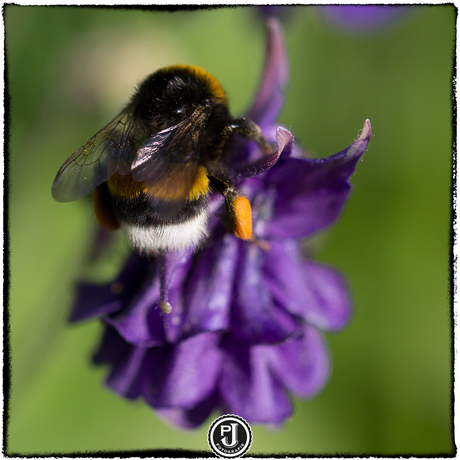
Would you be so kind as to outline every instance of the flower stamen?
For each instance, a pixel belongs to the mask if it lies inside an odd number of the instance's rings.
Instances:
[[[160,254],[160,298],[159,305],[164,314],[169,314],[172,310],[172,305],[167,301],[168,285],[166,263],[165,256]]]

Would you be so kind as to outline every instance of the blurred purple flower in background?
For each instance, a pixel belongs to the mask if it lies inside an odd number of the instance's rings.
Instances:
[[[412,9],[406,6],[388,5],[328,5],[316,7],[322,17],[330,24],[343,31],[359,33],[374,33],[385,30],[389,27],[396,25],[401,20],[407,17]]]
[[[254,163],[254,159],[261,156],[254,143],[242,139],[236,144],[238,164],[253,164],[252,171],[237,167],[238,188],[252,204],[254,229],[260,243],[243,241],[228,233],[221,219],[224,204],[221,196],[212,197],[209,224],[210,237],[205,247],[197,251],[170,252],[165,255],[165,266],[156,258],[143,256],[133,252],[118,277],[108,285],[79,284],[70,322],[99,316],[104,324],[104,336],[93,359],[95,363],[109,365],[108,387],[129,400],[141,397],[163,417],[180,426],[188,428],[199,426],[215,410],[239,415],[252,423],[280,424],[293,413],[289,395],[308,398],[318,393],[327,382],[330,369],[328,352],[322,333],[340,331],[350,319],[350,303],[346,284],[339,272],[303,257],[300,242],[331,225],[339,216],[350,193],[349,179],[368,144],[372,132],[367,119],[360,136],[348,147],[337,154],[321,159],[304,159],[290,132],[275,123],[283,104],[283,90],[288,78],[287,59],[281,27],[274,18],[268,22],[267,58],[260,87],[247,116],[259,125],[265,137],[278,144],[278,161]],[[161,276],[167,281],[172,312],[165,316],[159,307]]]

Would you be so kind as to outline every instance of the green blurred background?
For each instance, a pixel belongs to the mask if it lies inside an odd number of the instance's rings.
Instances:
[[[452,79],[456,8],[449,6],[415,6],[405,19],[389,29],[372,34],[344,33],[323,19],[314,7],[296,7],[284,22],[292,76],[280,122],[292,129],[299,141],[318,156],[326,156],[345,148],[357,135],[366,117],[372,121],[373,133],[368,150],[353,177],[354,192],[341,220],[320,242],[318,258],[341,269],[350,281],[355,305],[354,318],[346,331],[328,336],[334,368],[330,383],[314,401],[295,401],[295,415],[282,428],[275,431],[256,425],[251,453],[301,452],[307,454],[440,454],[453,452],[451,408],[452,324],[449,293],[452,157]],[[193,432],[180,431],[160,421],[144,403],[124,401],[103,387],[104,369],[92,367],[88,361],[101,333],[97,321],[71,326],[64,324],[72,296],[72,283],[82,272],[81,265],[91,237],[93,218],[90,206],[84,201],[63,205],[53,201],[49,189],[60,164],[118,112],[141,79],[162,66],[178,63],[198,64],[216,76],[227,90],[233,114],[242,113],[254,94],[264,59],[264,29],[253,8],[240,8],[174,12],[68,7],[25,7],[9,5],[5,12],[8,91],[10,99],[9,192],[11,366],[12,374],[8,430],[8,453],[43,453],[172,448],[207,450],[206,435],[208,424]]]

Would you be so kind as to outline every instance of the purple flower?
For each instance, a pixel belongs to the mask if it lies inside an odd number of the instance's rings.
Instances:
[[[376,32],[384,29],[400,20],[408,15],[411,10],[407,7],[402,6],[374,5],[329,5],[317,7],[322,15],[327,21],[336,26],[341,30],[357,32]]]
[[[239,189],[252,204],[255,242],[242,241],[228,232],[221,219],[224,205],[222,196],[213,196],[210,203],[209,239],[202,249],[168,253],[163,256],[150,258],[133,252],[118,277],[108,285],[80,284],[70,320],[77,321],[93,317],[101,318],[105,326],[104,336],[93,359],[95,363],[109,365],[108,387],[130,400],[141,397],[163,417],[182,427],[195,427],[204,422],[213,410],[237,414],[253,423],[279,424],[292,414],[291,395],[308,398],[318,393],[327,382],[330,369],[328,352],[322,333],[340,331],[350,319],[350,303],[345,281],[336,270],[304,258],[299,242],[331,225],[339,216],[350,193],[349,179],[368,144],[371,133],[370,124],[367,119],[359,137],[346,149],[328,158],[304,159],[290,132],[276,125],[276,119],[283,104],[283,88],[287,80],[287,60],[280,24],[272,18],[268,23],[268,51],[262,82],[247,116],[259,125],[265,137],[277,143],[278,154],[263,158],[254,143],[242,139],[235,144],[234,161],[235,179],[239,181]],[[160,285],[167,288],[167,297],[173,308],[166,316],[160,308]]]

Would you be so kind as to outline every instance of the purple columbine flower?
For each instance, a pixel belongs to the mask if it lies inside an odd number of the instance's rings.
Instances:
[[[286,53],[281,27],[274,18],[268,21],[267,59],[259,90],[247,115],[260,126],[265,137],[277,143],[279,152],[268,160],[256,160],[260,155],[254,143],[242,139],[237,143],[234,168],[239,188],[252,204],[254,219],[254,231],[259,241],[245,242],[228,233],[221,219],[224,204],[221,196],[212,197],[209,226],[210,239],[202,249],[167,253],[162,260],[132,253],[118,277],[108,285],[79,284],[70,322],[99,316],[105,326],[104,336],[93,359],[94,363],[109,365],[108,386],[117,393],[129,399],[141,397],[163,417],[179,426],[189,428],[198,426],[215,410],[239,415],[252,423],[281,424],[292,412],[291,395],[308,398],[318,393],[327,382],[330,370],[329,357],[323,334],[343,329],[350,317],[350,301],[345,281],[336,270],[305,258],[300,245],[303,240],[331,225],[339,216],[350,193],[349,179],[368,144],[372,132],[367,119],[357,140],[341,152],[326,158],[304,159],[289,130],[275,124],[283,103],[283,90],[288,74]],[[166,316],[159,307],[161,286],[167,286],[167,297],[173,308]]]

